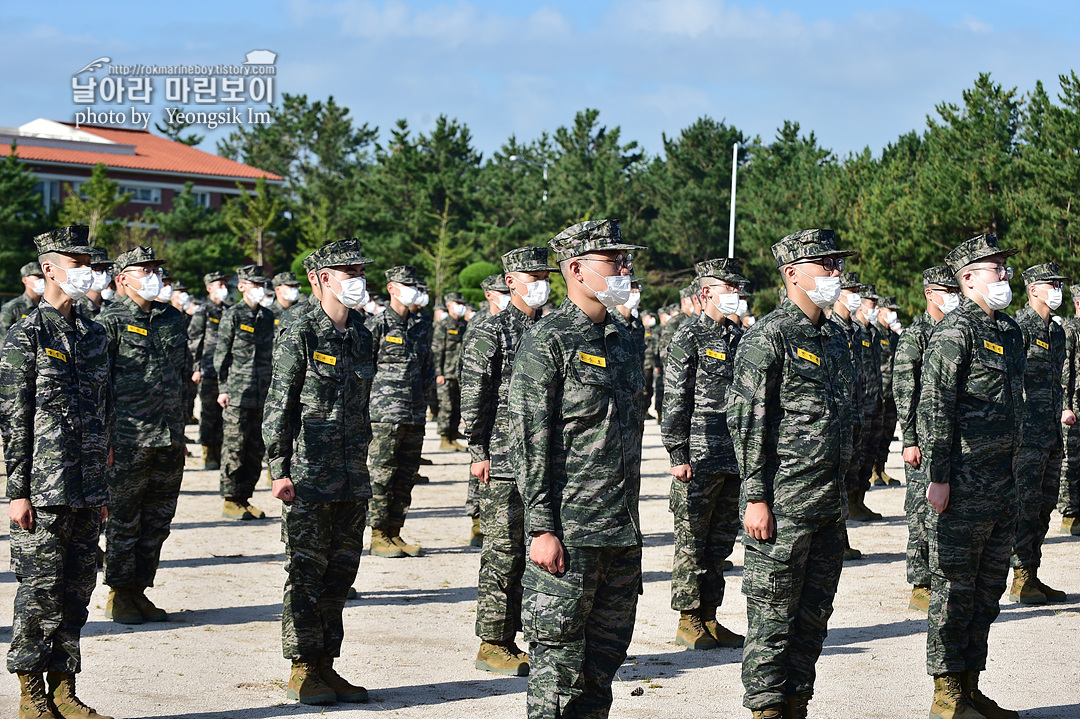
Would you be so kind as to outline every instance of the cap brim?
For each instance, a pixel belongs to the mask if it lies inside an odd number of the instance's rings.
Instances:
[[[71,254],[84,254],[91,255],[94,249],[85,245],[74,245],[55,248],[52,248],[44,252],[39,252],[39,256],[50,253]]]

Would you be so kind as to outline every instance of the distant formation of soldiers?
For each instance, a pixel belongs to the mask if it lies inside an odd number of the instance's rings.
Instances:
[[[973,237],[921,274],[926,308],[903,329],[896,302],[851,272],[831,230],[809,229],[782,238],[771,249],[783,284],[780,307],[758,320],[749,312],[749,284],[736,258],[703,259],[676,304],[643,311],[634,255],[647,248],[626,241],[616,220],[592,220],[569,226],[544,246],[513,249],[482,285],[485,302],[473,309],[461,293],[445,293],[430,314],[427,284],[412,265],[386,269],[386,302],[369,294],[360,240],[332,241],[304,258],[308,296],[292,271],[268,277],[255,265],[204,274],[205,300],[197,301],[148,246],[110,258],[90,244],[86,226],[66,226],[35,238],[39,259],[20,268],[25,293],[0,307],[0,423],[7,466],[12,568],[19,582],[8,668],[20,678],[20,718],[102,717],[76,696],[80,636],[96,577],[99,533],[105,532],[106,617],[124,625],[168,620],[148,596],[177,505],[196,399],[203,468],[219,471],[223,518],[249,522],[266,516],[250,502],[265,462],[281,512],[286,561],[281,632],[284,658],[292,663],[286,696],[305,704],[367,701],[369,693],[334,670],[344,639],[342,616],[370,530],[370,554],[393,559],[423,556],[423,547],[401,536],[421,469],[425,419],[434,418],[442,451],[469,452],[470,545],[481,547],[476,616],[477,670],[528,678],[529,719],[608,716],[614,679],[631,641],[642,584],[639,504],[642,439],[646,419],[656,418],[672,475],[669,499],[674,528],[670,607],[679,614],[673,642],[692,650],[743,647],[744,704],[756,719],[805,718],[843,564],[863,557],[849,542],[848,523],[881,520],[864,502],[871,487],[900,485],[884,468],[898,424],[905,469],[909,608],[927,614],[927,668],[934,681],[931,719],[1015,718],[983,693],[979,680],[1000,596],[1028,605],[1066,601],[1067,595],[1040,580],[1041,550],[1057,507],[1065,534],[1080,536],[1080,285],[1072,285],[1073,316],[1056,317],[1068,279],[1053,261],[1025,268],[1026,305],[1012,319],[1009,255],[992,234]],[[729,557],[742,530],[748,632],[742,637],[720,623]],[[567,293],[558,308],[551,305],[551,273],[560,273]]]

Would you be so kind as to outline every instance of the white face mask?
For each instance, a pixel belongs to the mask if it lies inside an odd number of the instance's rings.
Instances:
[[[429,293],[425,291],[421,291],[418,296],[415,303],[418,306],[422,308],[428,305],[430,300]]]
[[[725,316],[737,313],[739,301],[739,297],[737,293],[728,293],[726,294],[720,294],[714,299],[710,298],[710,302]]]
[[[465,306],[459,303],[450,303],[448,306],[447,311],[449,315],[455,318],[460,318],[464,315],[466,310]]]
[[[265,289],[261,286],[257,285],[246,290],[244,295],[255,304],[261,304],[266,295]]]
[[[336,291],[331,287],[331,291],[338,300],[345,306],[349,308],[357,308],[366,303],[370,299],[367,295],[366,286],[366,279],[362,277],[353,277],[340,280],[335,279],[339,284],[341,289],[340,293]]]
[[[958,308],[960,304],[960,297],[959,293],[950,292],[944,294],[944,296],[942,304],[938,305],[944,314],[948,314]]]
[[[92,285],[93,280],[92,271],[88,266],[83,268],[71,268],[64,270],[66,273],[66,280],[59,282],[61,288],[72,300],[79,299],[87,294]]]
[[[32,287],[33,292],[39,296],[43,296],[45,289],[45,281],[43,277],[34,280]]]
[[[263,307],[269,308],[273,305],[274,301],[274,297],[270,295],[266,294],[263,298],[258,304]]]
[[[885,319],[886,324],[890,325],[890,326],[896,322],[897,318],[895,311],[890,310],[886,310]]]
[[[650,328],[654,327],[656,323],[656,319],[652,316],[648,316],[643,319],[643,323],[645,327]]]
[[[509,294],[499,293],[496,303],[498,310],[501,311],[505,310],[509,306],[510,300]]]
[[[979,280],[986,288],[986,293],[980,293],[986,301],[988,307],[992,310],[1002,310],[1009,306],[1012,300],[1012,294],[1011,287],[1008,280],[1004,280],[987,284]]]
[[[165,284],[162,288],[157,297],[157,300],[163,302],[169,302],[171,298],[173,290],[171,286]]]
[[[156,274],[153,274],[139,278],[141,285],[139,289],[135,290],[138,295],[144,299],[149,301],[156,300],[160,293],[162,288],[162,281],[160,276]]]
[[[849,312],[853,313],[857,312],[862,303],[862,299],[858,292],[854,292],[847,296],[845,304]]]
[[[377,308],[377,306],[374,301],[369,300],[363,307],[364,311],[371,315],[374,315]]]
[[[748,309],[748,302],[744,299],[740,299],[736,313],[740,318],[744,318],[749,314]]]
[[[224,301],[228,298],[229,294],[228,288],[224,286],[217,288],[214,293],[214,297],[219,301]]]
[[[190,296],[187,292],[181,292],[177,295],[177,299],[180,304],[182,308],[187,309],[190,305],[191,301]]]
[[[746,324],[748,327],[754,325],[756,321],[756,317],[750,316],[746,318]]]
[[[601,276],[585,264],[581,264],[585,268],[605,281],[606,289],[598,291],[593,290],[596,299],[609,309],[625,304],[632,292],[631,285],[631,277],[627,275],[617,275],[605,277]]]
[[[878,308],[873,308],[875,309],[866,310],[865,315],[868,324],[872,324],[877,323],[880,311]]]
[[[1056,310],[1061,305],[1063,297],[1062,296],[1062,289],[1058,288],[1051,288],[1053,287],[1047,289],[1046,305],[1052,310]]]
[[[297,301],[300,296],[300,291],[298,287],[286,286],[282,292],[283,298],[286,301],[292,303]]]
[[[108,301],[112,299],[115,295],[115,290],[106,286],[105,288],[100,291],[101,297],[104,301]]]
[[[812,277],[815,282],[815,287],[811,290],[806,290],[807,297],[818,307],[823,309],[834,304],[839,297],[841,292],[841,281],[839,277],[827,276],[820,277]],[[807,277],[811,277],[804,272],[795,268],[802,274]]]
[[[398,301],[404,305],[408,306],[415,305],[420,294],[416,287],[396,283],[399,288]]]
[[[110,272],[106,270],[102,270],[98,271],[92,271],[92,278],[91,291],[101,292],[110,284],[111,280]]]
[[[899,333],[902,327],[900,321],[895,321],[890,324],[890,328],[895,332]]]
[[[544,305],[547,301],[550,294],[550,284],[548,280],[541,280],[533,282],[525,283],[526,290],[525,294],[518,293],[530,308],[535,309]],[[515,284],[520,284],[516,281]]]
[[[631,310],[636,310],[640,306],[640,302],[641,298],[640,292],[631,292],[630,296],[624,305],[626,307]]]

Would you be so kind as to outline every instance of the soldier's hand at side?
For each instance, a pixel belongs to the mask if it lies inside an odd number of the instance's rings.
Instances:
[[[910,447],[905,447],[902,454],[904,462],[917,469],[921,463],[921,452],[919,446],[912,446]]]
[[[1075,424],[1077,420],[1075,413],[1071,410],[1066,409],[1063,410],[1061,419],[1062,423],[1066,425],[1071,426]]]
[[[29,499],[14,499],[10,501],[8,513],[10,519],[21,528],[25,530],[32,530],[34,523],[34,515],[33,508]]]
[[[229,398],[227,394],[222,393],[217,396],[217,402],[222,408],[226,408],[228,406]]]
[[[108,506],[101,506],[101,520],[103,524],[108,518]]]
[[[106,462],[107,466],[111,467],[115,465],[115,457],[113,445],[109,445],[108,449],[107,460]]]
[[[192,373],[191,378],[192,382],[197,384],[201,382],[201,370],[196,370]]]
[[[930,482],[926,494],[927,500],[935,510],[937,514],[941,514],[947,508],[950,496],[950,486],[948,483],[936,482]]]
[[[291,503],[295,498],[295,488],[290,478],[281,478],[272,481],[272,496],[286,503]]]
[[[686,483],[690,481],[692,477],[692,472],[690,464],[683,464],[672,467],[670,471],[672,477],[682,482]]]
[[[475,477],[482,483],[487,484],[490,478],[490,460],[482,460],[484,461],[474,462],[470,465],[470,474]]]
[[[530,548],[530,560],[552,574],[562,574],[565,570],[565,551],[561,541],[553,532],[544,532],[533,536]]]
[[[436,377],[436,383],[439,385],[444,385],[445,383],[445,377],[442,375],[440,375]]]
[[[775,522],[771,510],[766,501],[748,501],[744,517],[744,529],[749,536],[762,541],[767,541],[775,535]]]

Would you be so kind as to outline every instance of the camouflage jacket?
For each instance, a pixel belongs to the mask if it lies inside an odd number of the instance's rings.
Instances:
[[[895,352],[898,336],[893,330],[876,323],[875,328],[880,355],[880,366],[883,400],[894,399],[893,377]]]
[[[893,387],[903,447],[920,446],[917,424],[917,413],[922,381],[922,374],[925,351],[936,322],[929,314],[924,313],[916,317],[900,337],[896,349],[894,361]]]
[[[861,427],[865,424],[865,419],[861,410],[865,405],[865,389],[866,377],[863,365],[862,341],[863,335],[863,325],[853,317],[848,322],[834,315],[833,322],[840,327],[846,338],[853,362],[854,382],[852,388],[851,405],[856,409],[853,419],[853,425]]]
[[[525,511],[525,530],[530,533],[552,531],[567,545],[576,547],[641,546],[639,504],[641,448],[644,407],[644,382],[641,365],[629,331],[607,318],[597,325],[569,299],[522,336],[513,367],[508,401],[510,452]]]
[[[647,372],[646,377],[646,381],[651,381],[652,370],[662,367],[662,363],[660,357],[660,328],[654,325],[652,328],[645,328],[644,336],[645,346],[645,352],[644,367]]]
[[[188,366],[183,314],[169,304],[154,301],[149,312],[145,312],[128,296],[117,302],[110,303],[98,317],[97,322],[103,326],[108,337],[109,358],[114,397],[117,403],[115,424],[111,440],[112,445],[130,447],[166,447],[185,444],[186,407],[183,400],[184,372]]]
[[[1062,372],[1066,360],[1065,333],[1062,327],[1051,320],[1047,325],[1030,305],[1025,305],[1017,314],[1015,319],[1022,332],[1026,361],[1026,367],[1023,380],[1024,392],[1023,442],[1025,446],[1050,449],[1063,445],[1061,415],[1063,407]]]
[[[426,411],[425,394],[434,384],[433,367],[422,324],[410,323],[390,307],[370,321],[376,372],[372,385],[370,412],[372,422],[424,424]]]
[[[220,322],[224,311],[232,305],[227,302],[218,304],[208,299],[200,305],[192,317],[188,329],[188,346],[195,368],[201,372],[203,377],[212,378],[217,377],[214,366],[214,353],[217,343]]]
[[[280,313],[275,314],[275,331],[278,336],[282,335],[291,324],[316,307],[321,307],[318,301],[314,299],[314,295],[302,295],[299,299],[288,308],[281,309]]]
[[[4,334],[20,319],[28,316],[36,307],[34,303],[25,292],[24,293],[4,303],[0,309],[0,334]]]
[[[1069,409],[1078,414],[1080,420],[1080,351],[1080,318],[1074,317],[1064,317],[1062,326],[1065,338],[1066,360],[1062,370],[1063,409]]]
[[[608,311],[613,320],[620,324],[629,331],[633,340],[637,352],[644,366],[646,349],[645,334],[645,328],[640,318],[631,315],[629,319],[624,318],[618,310],[613,309]]]
[[[864,416],[868,418],[881,411],[883,399],[883,383],[881,355],[882,346],[880,333],[876,325],[863,324],[856,319],[860,326],[862,336],[860,341],[862,356],[863,376],[864,380],[863,389],[863,396],[864,402],[862,410]]]
[[[113,413],[107,340],[104,328],[76,312],[71,324],[45,301],[10,329],[0,357],[0,427],[8,476],[6,493],[8,499],[29,499],[33,506],[101,507],[109,502],[105,474]]]
[[[75,306],[78,311],[85,316],[93,319],[97,317],[105,307],[109,305],[110,301],[103,301],[100,306],[91,301],[87,296],[83,297],[75,301]]]
[[[924,355],[922,381],[917,422],[923,461],[928,463],[929,481],[950,483],[950,503],[946,511],[981,513],[991,503],[1015,501],[1016,489],[1013,461],[1021,442],[1023,407],[1023,376],[1026,363],[1021,330],[1013,319],[999,310],[993,320],[971,298],[963,297],[958,308],[947,315],[933,330]]]
[[[704,313],[690,322],[684,322],[670,343],[664,381],[664,395],[661,426],[661,437],[670,457],[671,466],[690,464],[694,472],[738,475],[738,467],[726,418],[727,397],[732,378],[736,350],[742,331],[730,321],[717,322]]]
[[[424,347],[424,363],[423,372],[424,376],[430,375],[432,379],[430,383],[425,384],[425,393],[435,391],[434,379],[435,375],[434,359],[432,351],[432,346],[434,327],[432,315],[421,308],[417,312],[410,313],[407,324],[410,330],[417,333]]]
[[[794,302],[786,302],[744,333],[738,347],[728,407],[728,424],[734,443],[742,480],[742,501],[767,501],[775,516],[801,520],[829,521],[846,517],[846,494],[843,481],[852,457],[852,430],[856,410],[851,403],[854,380],[854,363],[845,332],[835,323],[826,319],[818,329]]]
[[[225,310],[221,319],[213,361],[219,382],[219,392],[228,395],[230,404],[237,407],[248,408],[263,406],[272,373],[272,358],[274,335],[274,318],[269,309],[256,305],[252,308],[242,301]]]
[[[433,369],[435,375],[453,379],[459,379],[458,369],[460,364],[462,348],[462,341],[467,328],[467,322],[463,319],[451,317],[448,313],[446,318],[434,324],[432,343]]]
[[[659,349],[659,354],[662,365],[666,363],[670,342],[676,332],[683,322],[688,321],[694,317],[680,311],[668,319],[667,323],[663,325],[660,330]]]
[[[489,315],[481,322],[470,322],[466,340],[461,353],[461,415],[466,427],[471,458],[473,462],[491,460],[491,476],[513,479],[513,469],[508,456],[510,442],[508,433],[509,415],[508,403],[511,372],[521,336],[538,321],[512,305],[497,315]]]
[[[272,479],[291,478],[299,500],[314,502],[344,501],[372,497],[366,459],[371,433],[368,404],[371,381],[375,374],[371,333],[363,326],[357,311],[350,311],[347,331],[338,333],[330,319],[320,307],[297,317],[279,338],[274,349],[272,378],[265,402],[263,433]]]

